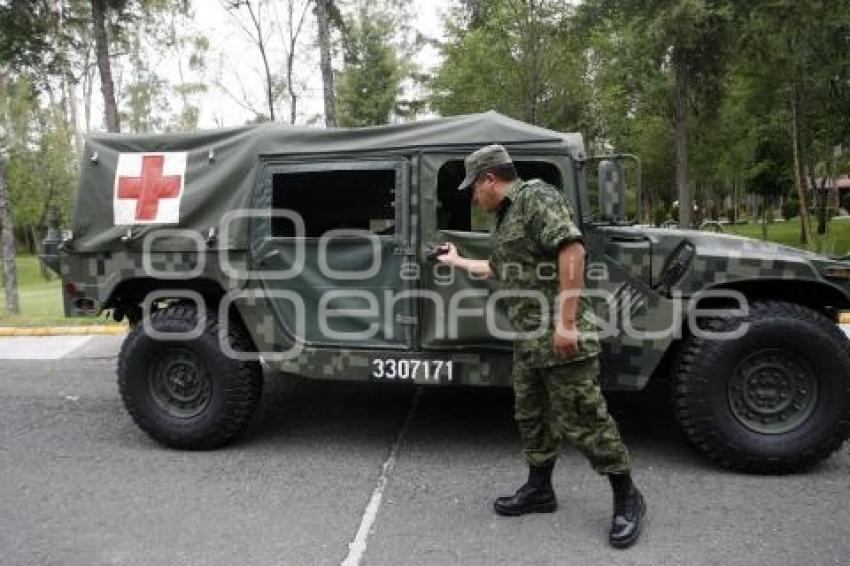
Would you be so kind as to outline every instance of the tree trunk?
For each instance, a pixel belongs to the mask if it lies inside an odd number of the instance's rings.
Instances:
[[[818,213],[818,224],[817,233],[821,235],[825,234],[827,229],[827,206],[828,194],[826,186],[828,178],[828,173],[825,173],[821,183],[819,192],[818,193],[819,204]]]
[[[270,69],[263,32],[260,9],[262,4],[258,4],[257,14],[255,12],[250,2],[245,2],[245,6],[251,19],[257,34],[255,41],[260,53],[264,68],[266,80],[266,95],[269,113],[269,118],[273,123],[276,119],[274,108],[273,78]]]
[[[733,181],[732,208],[732,218],[730,218],[734,230],[737,225],[738,205],[737,191],[738,189],[738,180],[737,178]]]
[[[318,33],[318,40],[320,51],[320,64],[323,86],[325,123],[327,127],[334,127],[338,126],[335,103],[333,71],[331,61],[330,29],[329,16],[329,4],[331,0],[316,0],[316,10]]]
[[[793,87],[791,96],[792,118],[792,132],[793,154],[795,183],[800,205],[801,227],[801,235],[800,239],[803,244],[810,244],[813,240],[810,223],[808,202],[804,188],[801,167],[799,124],[798,108],[799,104],[796,87]]]
[[[104,100],[104,114],[108,132],[120,132],[120,123],[114,91],[114,85],[112,76],[109,52],[109,43],[105,23],[105,15],[106,9],[105,0],[91,0],[95,44],[97,64],[100,72],[101,88]]]
[[[294,0],[289,0],[288,7],[288,23],[289,29],[288,46],[286,67],[287,79],[287,88],[290,99],[290,124],[295,124],[297,117],[297,108],[298,96],[294,89],[293,78],[295,55],[299,36],[301,32],[309,6],[309,2],[305,4],[296,24],[295,19]]]
[[[72,75],[68,74],[66,79],[67,93],[70,113],[69,120],[70,134],[73,140],[73,145],[78,156],[82,154],[84,141],[78,125],[79,117],[79,110],[77,96],[76,84]]]
[[[692,225],[692,215],[693,209],[689,170],[689,106],[688,95],[690,66],[686,55],[679,50],[675,57],[675,108],[674,112],[676,153],[676,177],[679,205],[679,227],[689,229]]]
[[[70,146],[77,152],[82,145],[77,126],[77,107],[75,81],[70,63],[71,51],[65,31],[64,6],[66,0],[54,0],[52,12],[53,27],[56,38],[58,60],[61,67],[60,79],[63,121],[67,129],[66,133],[66,140]]]
[[[274,109],[273,81],[264,44],[262,39],[260,39],[258,45],[260,50],[266,77],[266,94],[270,120],[273,122],[276,120]]]
[[[85,73],[85,82],[83,86],[84,108],[84,131],[87,133],[91,131],[92,111],[92,97],[93,93],[94,71],[94,67],[88,68]]]
[[[17,285],[17,276],[15,259],[16,255],[13,225],[13,217],[6,187],[5,166],[0,162],[0,226],[0,243],[2,247],[3,269],[3,277],[5,296],[5,307],[7,312],[11,314],[19,314],[20,310]]]
[[[762,207],[761,211],[762,237],[763,241],[768,239],[768,232],[767,211],[769,206],[767,197],[761,196],[761,203]]]
[[[291,49],[287,63],[287,87],[290,98],[290,124],[295,124],[297,116],[297,95],[294,90],[292,81],[294,60],[293,52]]]

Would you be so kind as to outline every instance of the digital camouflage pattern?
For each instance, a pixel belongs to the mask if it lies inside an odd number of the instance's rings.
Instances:
[[[542,312],[539,300],[526,296],[512,296],[506,300],[509,320],[516,332],[530,332],[542,326],[543,318],[548,319],[547,329],[539,338],[522,338],[515,340],[512,380],[515,398],[515,418],[519,429],[525,458],[530,465],[541,466],[557,458],[559,443],[565,439],[582,451],[599,473],[623,473],[629,471],[629,456],[600,391],[598,355],[600,351],[591,305],[585,296],[579,296],[575,323],[579,333],[577,354],[566,359],[555,354],[553,340],[560,314],[557,298],[560,288],[558,273],[551,273],[562,245],[582,241],[582,235],[574,221],[575,216],[562,194],[553,187],[539,180],[524,181],[517,178],[508,188],[499,210],[497,223],[492,235],[493,243],[490,262],[502,289],[509,291],[534,291],[544,298],[548,312]],[[540,267],[542,263],[551,266],[547,275]]]
[[[441,231],[436,224],[440,170],[449,161],[461,162],[473,149],[497,141],[505,145],[515,160],[535,160],[558,168],[563,182],[557,189],[568,198],[569,213],[575,227],[581,227],[589,265],[585,289],[609,292],[609,303],[592,299],[598,322],[611,310],[630,314],[635,328],[658,334],[641,337],[624,333],[600,340],[601,385],[604,389],[641,390],[675,347],[677,336],[666,328],[682,329],[687,314],[683,308],[689,297],[702,290],[721,288],[742,289],[755,298],[768,285],[771,297],[807,301],[824,312],[850,308],[850,279],[829,276],[829,268],[847,268],[847,262],[766,242],[722,234],[593,223],[581,170],[585,156],[582,137],[531,126],[494,113],[416,123],[351,130],[331,130],[269,125],[187,134],[139,135],[96,134],[88,138],[71,236],[46,261],[73,287],[63,285],[63,299],[68,316],[91,316],[130,303],[140,304],[148,292],[159,289],[201,290],[215,310],[217,297],[248,291],[262,293],[274,288],[265,280],[239,278],[223,268],[224,257],[236,270],[262,270],[264,261],[275,256],[263,256],[264,235],[250,219],[235,221],[225,238],[221,217],[232,209],[269,207],[270,167],[283,161],[307,164],[345,160],[353,162],[393,159],[405,165],[397,196],[407,205],[399,215],[409,221],[386,246],[385,254],[428,269],[421,255],[425,245],[451,240],[465,256],[487,258],[493,249],[485,233]],[[430,358],[456,361],[454,384],[510,386],[510,343],[486,336],[481,322],[471,317],[461,321],[461,340],[441,341],[433,338],[428,305],[411,305],[404,313],[407,322],[395,329],[407,333],[403,340],[366,347],[359,343],[306,344],[298,358],[279,362],[264,357],[272,367],[310,377],[370,381],[369,361],[375,357]],[[180,225],[114,225],[112,202],[119,153],[183,151],[188,153]],[[285,315],[270,298],[259,298],[250,305],[236,300],[236,310],[259,352],[286,351],[293,341]],[[669,258],[682,243],[690,243],[694,253],[681,276],[666,282],[665,271]],[[473,289],[492,291],[496,282],[461,278],[444,293]],[[380,287],[436,289],[426,277],[410,282],[394,281],[388,274]],[[299,281],[286,282],[287,288],[306,295],[315,292],[315,269]],[[146,267],[142,242],[151,234],[162,235],[153,242]],[[196,239],[163,234],[165,228],[194,233]],[[178,277],[166,279],[151,274],[149,268]],[[199,274],[180,276],[202,265]],[[315,319],[315,312],[307,312],[308,325]],[[474,307],[487,299],[469,299]]]
[[[524,181],[517,179],[508,188],[500,210],[496,227],[492,234],[493,246],[489,260],[502,289],[511,292],[530,291],[539,293],[546,300],[542,302],[532,296],[511,296],[505,299],[509,319],[514,330],[520,333],[530,333],[541,327],[544,319],[548,319],[548,328],[539,338],[520,338],[514,342],[514,363],[532,367],[550,367],[597,356],[600,351],[590,303],[586,297],[579,296],[576,315],[576,327],[579,332],[577,353],[567,360],[555,354],[553,343],[555,329],[560,316],[558,306],[559,281],[558,273],[553,270],[560,247],[571,242],[581,242],[582,236],[574,221],[575,216],[562,194],[555,188],[539,180]],[[542,312],[541,306],[548,306],[548,312]]]
[[[535,368],[519,365],[514,367],[515,416],[519,429],[523,448],[523,454],[528,463],[534,466],[541,466],[557,458],[561,441],[565,440],[578,449],[586,456],[595,470],[601,474],[629,472],[630,468],[629,454],[621,439],[616,423],[607,411],[607,404],[601,392],[598,380],[599,366],[597,357],[566,365],[549,368]]]

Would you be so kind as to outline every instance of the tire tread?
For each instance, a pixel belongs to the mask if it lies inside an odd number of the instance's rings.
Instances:
[[[262,374],[258,362],[235,360],[226,368],[216,368],[217,372],[226,371],[225,403],[223,413],[211,429],[200,433],[190,434],[177,430],[163,430],[130,392],[128,385],[129,372],[128,367],[140,342],[147,339],[143,324],[137,324],[131,331],[123,343],[118,358],[118,388],[126,409],[136,424],[152,438],[163,445],[184,449],[214,449],[229,443],[243,433],[259,403],[262,391]],[[196,327],[198,313],[193,307],[179,304],[153,313],[150,321],[160,332],[177,331]],[[252,351],[253,345],[245,330],[239,325],[231,323],[228,329],[228,338],[233,348],[238,351]],[[218,337],[219,321],[216,315],[208,311],[205,317],[202,338]]]
[[[699,396],[695,391],[708,382],[710,374],[706,369],[718,342],[690,336],[683,342],[673,373],[672,402],[674,412],[682,430],[689,441],[712,460],[727,468],[738,471],[757,473],[784,473],[804,470],[825,459],[840,448],[850,433],[850,374],[845,381],[844,390],[845,400],[844,417],[837,421],[827,437],[817,445],[791,456],[762,458],[746,453],[743,448],[724,439],[713,426],[707,400]],[[750,304],[750,313],[746,320],[767,320],[771,318],[789,318],[808,324],[815,324],[834,341],[836,355],[841,356],[845,367],[850,368],[850,342],[837,325],[822,314],[797,304],[774,300],[760,300]],[[707,321],[707,329],[714,331],[723,331],[739,321],[728,314]]]

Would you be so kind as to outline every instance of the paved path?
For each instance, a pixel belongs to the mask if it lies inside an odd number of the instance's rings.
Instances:
[[[70,348],[61,360],[3,360],[0,370],[0,565],[208,565],[339,564],[354,554],[370,565],[523,564],[741,564],[846,564],[850,551],[850,450],[847,446],[810,473],[777,477],[746,476],[722,471],[704,460],[680,438],[661,400],[642,395],[613,398],[612,407],[636,459],[636,474],[648,496],[651,519],[638,546],[626,552],[609,549],[604,540],[611,507],[606,483],[569,449],[556,468],[555,482],[561,506],[557,513],[506,520],[491,513],[492,497],[512,491],[523,474],[508,391],[423,388],[416,399],[415,388],[314,382],[269,375],[261,409],[246,436],[229,448],[210,452],[182,452],[159,447],[135,427],[122,408],[115,386],[115,355],[121,338],[95,337]],[[0,351],[24,348],[0,341]],[[349,544],[357,539],[366,545],[350,552]],[[380,493],[370,524],[368,508]]]

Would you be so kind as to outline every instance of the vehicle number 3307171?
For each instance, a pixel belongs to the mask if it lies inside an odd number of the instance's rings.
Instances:
[[[430,360],[383,358],[376,358],[371,361],[371,373],[373,378],[385,380],[397,380],[440,381],[442,377],[447,381],[453,381],[453,362],[444,360]]]

